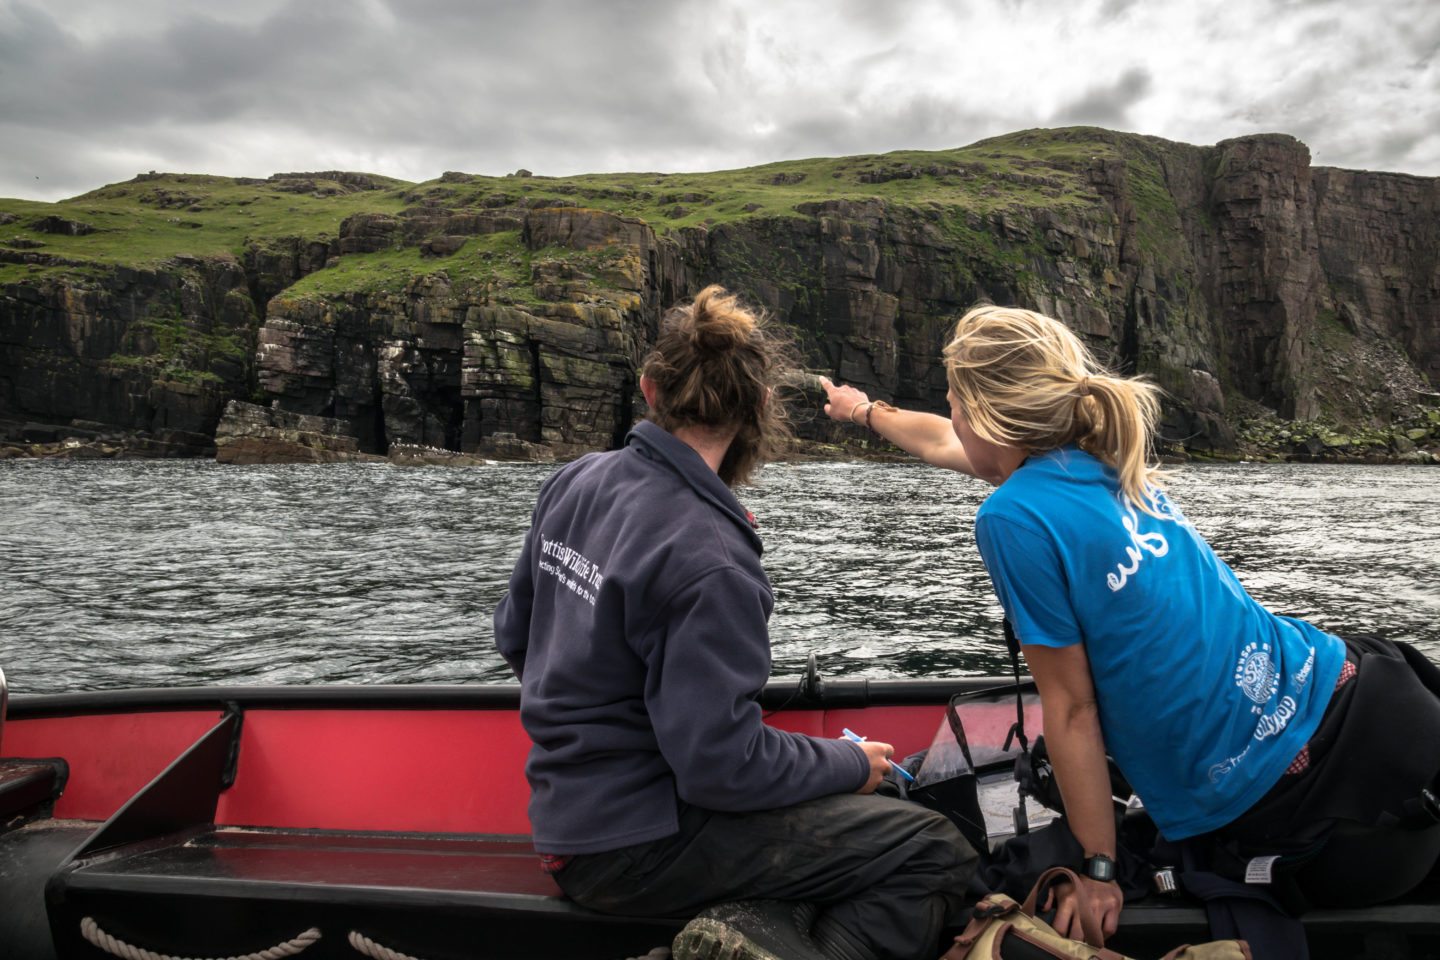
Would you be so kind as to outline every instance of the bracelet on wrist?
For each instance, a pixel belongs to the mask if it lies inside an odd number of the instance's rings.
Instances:
[[[878,433],[872,423],[873,413],[876,407],[888,411],[894,411],[898,408],[887,402],[883,401],[872,401],[867,409],[865,417],[865,427],[873,433]]]
[[[853,425],[864,426],[868,425],[869,410],[873,407],[875,401],[864,401],[854,405],[850,411],[848,419]],[[866,407],[865,421],[857,420],[855,415],[857,410],[862,407]]]

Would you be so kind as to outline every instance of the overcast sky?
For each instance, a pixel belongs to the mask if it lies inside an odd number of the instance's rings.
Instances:
[[[962,146],[984,137],[1031,127],[1093,124],[1202,145],[1251,132],[1288,132],[1309,144],[1315,164],[1440,175],[1440,3],[1435,0],[911,0],[524,0],[190,0],[0,0],[0,196],[58,200],[150,170],[254,176],[293,170],[356,169],[420,182],[450,170],[499,175],[524,166],[538,174],[725,169],[792,158]]]

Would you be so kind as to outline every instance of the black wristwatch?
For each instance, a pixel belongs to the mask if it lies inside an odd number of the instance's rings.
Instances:
[[[1116,871],[1115,861],[1111,858],[1102,854],[1098,854],[1085,858],[1082,862],[1082,873],[1091,879],[1101,882],[1111,882],[1115,880]]]

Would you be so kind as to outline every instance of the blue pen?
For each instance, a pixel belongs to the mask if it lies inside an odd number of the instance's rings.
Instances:
[[[907,771],[892,760],[887,760],[893,770],[907,781],[911,783],[915,783],[915,778]],[[857,743],[864,742],[866,738],[855,733],[848,728],[842,728],[842,733],[845,738]]]

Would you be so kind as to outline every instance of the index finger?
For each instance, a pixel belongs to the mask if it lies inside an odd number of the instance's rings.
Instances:
[[[1063,936],[1075,939],[1083,935],[1070,899],[1061,895],[1056,909],[1052,927]],[[1071,930],[1072,925],[1077,929]]]

